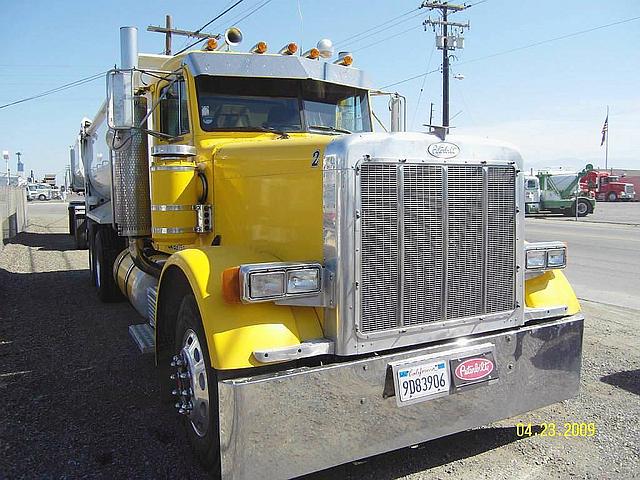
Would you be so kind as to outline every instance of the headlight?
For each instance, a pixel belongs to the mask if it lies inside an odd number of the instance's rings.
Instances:
[[[269,263],[243,265],[239,266],[239,276],[241,301],[249,303],[281,300],[287,298],[292,298],[316,296],[320,293],[322,283],[321,279],[322,267],[319,263],[296,263],[275,262]]]
[[[526,270],[543,270],[564,268],[566,265],[566,245],[561,242],[540,242],[538,243],[529,243],[525,245],[526,253]]]
[[[320,288],[319,280],[320,278],[320,270],[316,268],[311,268],[307,269],[293,270],[287,272],[287,293],[290,294],[302,293],[317,292]]]
[[[526,269],[542,269],[545,267],[546,259],[546,250],[533,250],[531,251],[527,251],[526,256]]]
[[[561,249],[547,250],[547,266],[550,268],[560,268],[566,266],[566,249]]]
[[[249,275],[249,295],[251,299],[265,299],[282,297],[284,294],[284,272],[266,272],[264,273],[253,273]]]

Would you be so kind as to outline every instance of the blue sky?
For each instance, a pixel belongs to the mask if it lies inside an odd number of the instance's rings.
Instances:
[[[451,80],[451,113],[456,132],[506,140],[520,147],[528,166],[581,166],[588,162],[604,165],[604,147],[599,146],[606,105],[610,105],[610,166],[640,169],[640,19],[506,54],[483,58],[498,53],[606,24],[640,16],[640,1],[620,0],[613,9],[607,2],[587,0],[488,0],[454,16],[454,20],[471,22],[471,29],[465,32],[465,50],[457,51],[451,72],[464,75],[464,80]],[[106,2],[3,0],[0,34],[0,104],[17,100],[111,68],[119,59],[119,26],[134,25],[140,29],[140,51],[159,53],[165,44],[163,35],[145,32],[149,24],[162,24],[166,13],[172,14],[177,28],[196,29],[232,3],[228,0],[176,2],[148,0]],[[259,40],[266,40],[272,50],[294,39],[308,49],[321,38],[331,38],[340,50],[353,51],[356,66],[367,71],[376,85],[382,87],[439,67],[440,52],[434,49],[434,33],[419,26],[430,13],[426,9],[401,18],[402,23],[360,41],[342,40],[418,7],[419,1],[272,0],[268,5],[238,24],[245,34],[244,50]],[[83,117],[93,117],[104,96],[104,81],[100,79],[83,86],[0,110],[0,149],[12,152],[11,169],[15,170],[15,151],[22,151],[26,171],[33,169],[38,177],[49,172],[62,173],[68,160],[68,150]],[[419,131],[428,120],[430,102],[434,102],[438,122],[441,105],[441,76],[437,73],[423,77],[391,87],[407,96],[410,128]],[[234,19],[265,0],[247,0],[205,31],[222,32]],[[384,104],[375,104],[379,116],[389,115]],[[174,45],[181,46],[184,40],[176,39]]]

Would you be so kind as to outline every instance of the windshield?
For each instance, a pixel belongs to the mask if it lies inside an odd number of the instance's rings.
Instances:
[[[311,80],[215,77],[209,76],[198,76],[196,80],[201,128],[206,131],[255,131],[272,130],[278,132],[295,132],[308,131],[331,134],[371,131],[367,92],[363,90]]]

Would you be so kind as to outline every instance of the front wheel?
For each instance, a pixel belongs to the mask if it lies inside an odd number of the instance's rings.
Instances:
[[[577,213],[579,217],[585,217],[589,212],[590,214],[590,206],[588,202],[583,200],[579,200],[578,202],[577,209]]]
[[[207,344],[198,307],[194,296],[190,293],[182,300],[177,316],[175,342],[176,355],[172,359],[171,366],[174,371],[170,379],[175,382],[175,388],[172,393],[176,399],[175,408],[183,417],[183,424],[190,443],[203,467],[218,479],[220,475],[220,454],[218,408],[217,374],[211,366]]]
[[[617,201],[617,194],[614,192],[610,192],[608,195],[608,201],[613,202]]]
[[[46,196],[44,194],[40,194],[39,196],[38,194],[38,200],[41,201],[42,201],[46,200]]]

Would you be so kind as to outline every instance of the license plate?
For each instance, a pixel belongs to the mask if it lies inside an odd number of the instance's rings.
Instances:
[[[406,365],[398,366],[396,370],[396,395],[399,400],[400,405],[411,403],[449,394],[450,384],[449,364],[448,360],[441,359],[418,363],[414,363]]]

